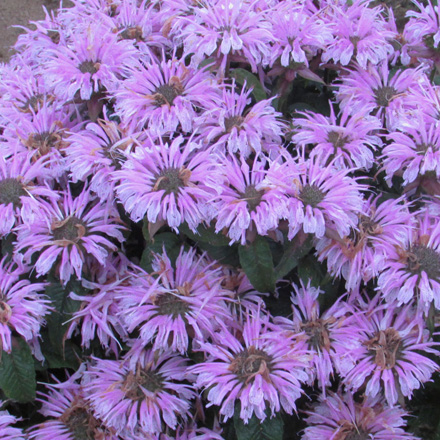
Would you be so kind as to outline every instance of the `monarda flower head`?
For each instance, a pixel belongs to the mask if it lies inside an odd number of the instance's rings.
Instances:
[[[43,404],[39,412],[50,419],[31,428],[27,435],[30,440],[76,440],[80,439],[119,440],[112,429],[107,429],[100,420],[95,417],[90,404],[85,401],[83,387],[79,384],[86,365],[82,365],[79,370],[69,377],[67,381],[61,383],[56,379],[57,383],[51,384],[45,384],[49,390],[49,394],[39,393],[40,397],[37,399]]]
[[[204,60],[212,56],[216,58],[219,65],[219,72],[223,76],[229,60],[249,63],[253,72],[257,71],[258,66],[264,66],[268,64],[271,56],[271,43],[274,39],[270,29],[270,24],[266,17],[265,11],[256,11],[254,7],[255,2],[249,2],[245,0],[216,0],[213,2],[199,3],[198,7],[194,8],[192,14],[186,17],[179,17],[174,24],[174,30],[183,42],[185,56],[191,54],[193,66],[198,66]]]
[[[422,316],[411,304],[401,307],[395,304],[385,303],[381,304],[379,295],[369,302],[364,301],[359,294],[357,300],[360,310],[355,315],[361,334],[361,349],[356,352],[357,361],[355,367],[345,374],[342,380],[347,389],[354,391],[363,390],[366,396],[374,398],[384,393],[388,405],[393,406],[402,400],[402,396],[411,398],[414,390],[420,388],[421,385],[430,380],[434,372],[438,371],[438,364],[428,357],[428,353],[439,356],[440,352],[436,347],[437,343],[431,341]]]
[[[373,398],[367,398],[362,402],[355,401],[351,393],[331,393],[325,397],[321,396],[319,402],[313,406],[311,410],[307,411],[308,416],[305,420],[308,425],[300,440],[365,440],[369,439],[382,440],[421,440],[404,431],[405,421],[403,417],[407,415],[403,410],[397,407],[390,408],[379,397]]]
[[[11,426],[21,419],[18,419],[12,415],[10,415],[8,411],[0,410],[0,438],[7,440],[25,440],[25,436],[20,428],[15,427]],[[0,409],[2,405],[3,407],[3,402],[0,400]]]
[[[41,352],[39,348],[38,339],[41,327],[45,324],[44,317],[51,311],[50,302],[43,294],[46,285],[42,283],[31,283],[28,279],[30,269],[23,266],[16,267],[12,264],[7,264],[3,258],[0,264],[0,350],[10,353],[12,348],[12,340],[13,332],[18,333],[29,344],[38,358],[42,360]]]
[[[24,152],[20,153],[16,152],[7,158],[0,155],[0,237],[4,236],[10,233],[14,226],[21,224],[30,224],[37,218],[43,215],[45,208],[45,201],[50,200],[55,201],[60,196],[54,191],[47,185],[39,184],[38,181],[43,182],[47,175],[47,171],[45,167],[45,157],[33,162],[34,153],[28,153]]]
[[[162,222],[166,223],[175,230],[185,221],[193,232],[201,222],[212,218],[213,213],[205,214],[213,209],[206,204],[212,198],[213,192],[205,183],[210,179],[215,180],[214,174],[216,166],[209,156],[209,152],[198,150],[199,145],[191,140],[185,142],[183,136],[178,136],[169,145],[160,139],[159,143],[138,147],[127,159],[120,171],[115,172],[115,177],[118,181],[116,189],[119,198],[132,220],[137,221],[142,220],[145,216],[150,223]]]
[[[119,85],[113,94],[116,101],[115,109],[122,121],[132,129],[142,130],[147,128],[151,134],[159,136],[166,134],[172,135],[179,128],[185,133],[192,132],[194,119],[199,113],[200,109],[218,100],[219,94],[214,84],[212,75],[204,69],[197,70],[185,65],[184,59],[174,58],[167,60],[163,54],[163,61],[152,59],[146,67],[140,65],[130,70],[129,77]]]
[[[97,197],[92,195],[89,189],[85,188],[77,197],[73,197],[69,189],[65,191],[63,199],[59,203],[54,202],[46,204],[45,215],[38,218],[30,225],[22,225],[17,227],[17,240],[16,255],[22,254],[24,262],[31,262],[32,258],[36,253],[35,269],[38,275],[43,275],[54,269],[63,284],[67,283],[74,273],[78,279],[81,279],[84,265],[87,270],[86,256],[104,266],[110,252],[117,249],[116,245],[110,240],[115,239],[122,243],[123,239],[121,231],[123,227],[114,205],[102,205]]]
[[[119,297],[121,314],[129,332],[138,331],[139,337],[133,349],[135,353],[152,342],[154,350],[159,352],[170,351],[184,354],[188,349],[191,338],[204,340],[213,335],[222,322],[231,322],[232,316],[225,303],[229,300],[226,292],[221,288],[222,274],[219,267],[208,261],[205,255],[197,256],[195,249],[185,252],[182,248],[173,268],[170,260],[166,253],[156,256],[153,262],[153,276],[140,273],[138,277],[133,277],[129,286],[121,287]]]
[[[244,246],[248,237],[256,233],[263,236],[276,229],[280,220],[288,217],[287,203],[286,199],[276,186],[270,184],[265,180],[267,164],[270,168],[270,163],[262,157],[256,157],[251,165],[242,157],[237,160],[234,156],[220,157],[220,168],[224,174],[224,180],[209,182],[210,186],[219,193],[214,199],[216,214],[216,222],[215,229],[217,233],[226,229],[231,244],[238,241]]]
[[[326,261],[329,272],[334,276],[342,276],[346,281],[346,290],[354,290],[360,286],[361,281],[366,282],[377,276],[386,267],[389,253],[394,253],[394,245],[398,246],[405,243],[414,223],[414,216],[409,212],[408,205],[402,198],[396,199],[390,199],[378,204],[379,197],[365,199],[362,211],[359,215],[359,220],[358,224],[347,237],[342,239],[334,235],[322,238],[317,241],[316,248],[319,261]]]
[[[313,233],[318,239],[324,236],[327,227],[337,231],[341,238],[347,236],[358,221],[358,214],[362,209],[363,199],[360,191],[365,188],[354,179],[348,176],[349,169],[337,170],[332,162],[325,167],[316,155],[313,159],[305,160],[300,157],[296,160],[290,157],[280,165],[275,163],[268,172],[267,182],[286,194],[289,214],[287,218],[289,226],[288,238],[292,239],[302,228],[305,233]]]
[[[415,299],[420,310],[427,314],[431,306],[440,309],[440,223],[437,216],[426,211],[418,214],[417,223],[412,231],[408,231],[405,241],[399,246],[390,246],[386,266],[378,277],[377,288],[388,302],[397,301],[399,305],[408,303]]]
[[[230,88],[225,84],[221,99],[206,106],[205,110],[196,123],[199,133],[205,144],[212,145],[215,150],[221,153],[229,152],[231,154],[238,153],[246,158],[253,153],[267,152],[276,154],[281,147],[282,141],[281,139],[285,126],[280,120],[281,113],[275,111],[270,100],[262,100],[252,106],[250,95],[252,91],[243,88],[240,94],[236,93],[235,86]]]
[[[297,338],[305,341],[310,352],[312,367],[308,369],[309,373],[308,384],[313,386],[314,382],[318,380],[318,385],[324,395],[326,394],[326,387],[331,385],[331,381],[337,372],[349,372],[355,364],[355,358],[354,353],[360,344],[358,340],[359,336],[359,328],[350,316],[351,312],[347,305],[342,301],[338,301],[330,308],[321,315],[318,297],[323,291],[317,288],[311,287],[309,283],[306,287],[302,284],[298,287],[294,285],[291,297],[293,315],[291,319],[278,316],[274,318],[274,322],[287,332],[294,335],[304,332]]]
[[[197,377],[195,387],[206,391],[208,406],[216,405],[220,407],[219,413],[227,420],[233,416],[236,404],[240,403],[240,417],[246,424],[253,415],[263,421],[269,412],[272,417],[282,409],[291,415],[296,409],[295,402],[302,394],[302,384],[308,380],[307,370],[309,357],[303,342],[297,341],[272,333],[269,328],[268,317],[252,314],[244,325],[242,332],[235,335],[225,330],[216,337],[220,344],[210,343],[200,343],[199,351],[205,352],[206,361],[189,368],[189,372]]]
[[[330,104],[330,117],[317,113],[303,113],[301,118],[295,118],[292,122],[295,127],[295,133],[292,138],[293,142],[301,147],[312,146],[311,157],[318,156],[324,165],[332,160],[336,168],[364,169],[369,170],[375,162],[374,152],[382,143],[376,132],[383,127],[377,118],[367,115],[361,111],[352,117],[347,106],[338,118],[335,114],[334,107]]]
[[[127,439],[152,434],[161,434],[166,426],[174,430],[177,426],[179,420],[187,420],[189,416],[190,402],[195,396],[192,387],[184,382],[187,369],[187,361],[182,357],[166,353],[156,356],[152,350],[146,350],[136,362],[131,364],[130,359],[112,360],[94,359],[94,364],[87,367],[82,382],[86,400],[93,410],[95,415],[101,419],[107,427],[113,429]]]

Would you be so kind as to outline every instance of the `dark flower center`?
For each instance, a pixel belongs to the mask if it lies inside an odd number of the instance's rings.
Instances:
[[[373,90],[375,94],[375,99],[378,106],[383,107],[388,107],[389,103],[393,98],[393,97],[397,95],[397,90],[393,87],[388,86],[384,86]]]
[[[238,380],[246,383],[253,379],[257,374],[261,374],[268,381],[271,366],[272,358],[263,351],[251,346],[238,353],[232,361],[228,369],[237,376]]]
[[[322,191],[316,185],[312,185],[306,184],[302,189],[299,196],[305,205],[309,205],[313,207],[313,208],[317,206],[324,198],[324,195]]]
[[[143,35],[142,28],[138,26],[134,26],[136,27],[130,27],[125,29],[121,32],[119,33],[119,37],[122,39],[131,40],[135,39],[138,43],[139,42],[143,40]]]
[[[0,181],[0,204],[7,205],[12,204],[16,207],[21,207],[21,203],[20,196],[26,196],[27,194],[21,182],[14,178],[7,178]]]
[[[3,324],[7,324],[9,321],[12,315],[12,311],[10,306],[4,300],[0,300],[0,323]]]
[[[226,133],[230,133],[235,126],[238,130],[239,129],[245,118],[239,115],[234,116],[227,118],[226,117],[224,121],[225,129]]]
[[[363,430],[356,431],[354,427],[353,431],[349,432],[345,437],[341,438],[341,440],[368,440],[371,438],[368,432],[367,432]]]
[[[35,133],[31,134],[25,144],[29,148],[36,150],[38,150],[40,156],[43,156],[49,154],[53,148],[59,149],[62,144],[62,137],[59,133],[53,132],[44,132],[40,133]]]
[[[94,427],[96,426],[97,422],[88,412],[85,408],[81,407],[74,407],[67,413],[62,417],[63,422],[68,428],[70,432],[73,436],[75,440],[94,440],[95,438]]]
[[[342,133],[336,131],[332,131],[328,133],[327,138],[328,142],[332,144],[335,150],[341,148],[343,148],[349,141],[349,137],[347,136],[343,136]]]
[[[169,168],[162,170],[158,176],[155,184],[153,188],[154,191],[164,190],[166,195],[172,193],[179,194],[179,188],[187,186],[192,172],[188,169],[181,167],[183,168]]]
[[[62,221],[57,221],[53,222],[51,228],[54,240],[58,240],[62,241],[66,240],[70,242],[76,242],[80,239],[85,235],[87,230],[84,222],[75,216],[71,216]]]
[[[99,69],[99,62],[93,61],[83,61],[78,67],[78,68],[81,72],[82,73],[89,73],[92,75],[96,73]]]
[[[183,91],[183,88],[179,80],[175,78],[174,84],[165,84],[160,86],[156,88],[155,93],[153,96],[157,107],[167,104],[170,106],[172,106],[176,97],[182,95]]]
[[[125,394],[127,398],[134,401],[141,400],[145,399],[145,394],[143,388],[152,393],[154,393],[162,389],[163,382],[163,378],[162,376],[151,371],[144,370],[139,367],[136,372],[137,373],[129,372],[122,386],[122,390]]]
[[[310,348],[316,349],[316,351],[324,349],[329,351],[331,347],[331,343],[329,334],[326,323],[327,324],[335,320],[327,320],[317,319],[317,320],[306,322],[301,325],[301,327],[309,338],[308,343]]]
[[[376,222],[374,222],[369,216],[361,215],[359,217],[358,231],[353,229],[350,234],[350,239],[353,241],[354,245],[358,245],[360,242],[364,243],[364,240],[368,240],[370,236],[371,237],[381,234],[383,231],[382,227]]]
[[[184,316],[189,310],[188,304],[176,295],[169,293],[165,293],[155,297],[154,304],[157,308],[157,314],[171,316],[176,319],[178,316]]]
[[[45,96],[44,94],[38,94],[32,96],[25,101],[23,105],[18,108],[23,112],[29,112],[32,110],[33,112],[37,112],[39,108],[43,105]]]
[[[394,368],[395,364],[401,349],[402,341],[398,332],[393,328],[387,328],[385,331],[381,330],[376,333],[373,338],[364,343],[371,355],[373,355],[375,362],[382,370]]]
[[[249,211],[253,211],[257,208],[261,201],[264,194],[264,190],[257,190],[254,185],[250,185],[246,187],[245,192],[241,194],[242,199],[246,201],[249,209]]]
[[[407,269],[414,274],[421,274],[424,270],[430,279],[436,279],[440,278],[440,254],[433,249],[424,245],[416,245],[411,247],[408,253],[407,264]]]

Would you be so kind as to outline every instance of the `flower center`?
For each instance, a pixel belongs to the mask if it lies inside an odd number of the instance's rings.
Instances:
[[[246,383],[253,379],[257,374],[261,374],[267,380],[269,380],[269,376],[272,358],[263,351],[252,346],[245,349],[241,352],[237,354],[231,363],[228,369],[237,376],[238,380]]]
[[[375,94],[375,99],[378,106],[383,107],[388,107],[389,103],[393,98],[393,97],[397,95],[397,90],[393,87],[388,86],[384,86],[373,90]]]
[[[135,374],[130,371],[126,377],[124,382],[122,386],[122,390],[125,394],[127,398],[134,401],[141,400],[145,399],[145,394],[144,390],[154,393],[162,389],[163,381],[162,376],[153,372],[138,368]]]
[[[71,216],[62,221],[54,221],[51,226],[51,230],[53,235],[53,239],[59,241],[77,242],[80,239],[86,234],[86,230],[85,223],[81,220],[74,216]]]
[[[424,245],[415,245],[410,248],[408,255],[407,262],[407,266],[408,270],[414,274],[420,274],[425,271],[430,279],[436,279],[440,278],[440,254],[433,249],[428,247]]]
[[[301,327],[309,338],[308,343],[310,348],[321,351],[323,349],[329,351],[331,347],[331,343],[328,330],[327,331],[326,323],[321,318],[316,320],[303,323]]]
[[[313,207],[314,208],[324,199],[324,195],[322,191],[316,185],[312,185],[306,184],[302,189],[299,196],[305,205],[309,205]]]
[[[1,301],[0,299],[0,323],[3,324],[7,324],[9,321],[12,315],[12,311],[10,306],[4,301]]]
[[[375,363],[383,370],[392,368],[395,366],[397,357],[400,352],[402,341],[398,332],[393,328],[387,328],[386,330],[377,332],[373,338],[364,343],[371,355],[373,354]]]
[[[62,137],[59,133],[51,132],[43,132],[41,133],[34,133],[30,134],[25,144],[29,148],[39,151],[39,155],[42,156],[49,154],[53,148],[60,149],[62,142]]]
[[[14,178],[7,178],[0,181],[0,204],[7,205],[12,204],[16,207],[21,207],[21,202],[20,197],[28,195],[25,191],[21,182]]]
[[[357,431],[355,427],[351,432],[346,433],[344,437],[341,438],[341,440],[368,440],[371,438],[368,432],[367,432],[363,430]]]
[[[34,95],[27,99],[21,107],[19,107],[19,110],[25,113],[31,113],[31,109],[35,114],[37,112],[39,108],[43,105],[45,96],[44,94],[36,94],[38,95]]]
[[[97,422],[88,412],[85,408],[81,407],[73,407],[67,412],[62,416],[63,423],[67,426],[70,432],[73,436],[75,440],[94,440],[95,438],[94,428],[97,424]]]
[[[89,73],[92,75],[96,73],[99,69],[100,65],[99,66],[99,62],[91,61],[83,61],[78,67],[78,68],[81,72],[82,73]]]
[[[121,39],[130,40],[134,39],[138,42],[139,42],[143,40],[143,34],[142,29],[139,25],[134,27],[130,27],[125,29],[121,32],[120,31],[119,36]]]
[[[152,191],[158,191],[163,190],[167,195],[171,193],[178,194],[179,192],[179,188],[187,186],[191,175],[191,171],[183,167],[179,169],[177,168],[169,168],[162,170],[158,176],[155,184]]]
[[[189,310],[188,304],[176,295],[169,293],[165,293],[155,297],[154,304],[157,308],[157,314],[171,316],[176,319],[178,316],[184,316]]]
[[[157,87],[153,96],[157,107],[160,107],[166,104],[172,106],[176,97],[182,95],[183,91],[183,88],[179,80],[176,77],[173,84],[165,84]]]
[[[225,130],[226,133],[230,133],[235,126],[238,130],[239,129],[245,118],[239,115],[235,115],[224,120]]]
[[[328,133],[327,138],[328,142],[332,144],[335,150],[338,149],[343,148],[349,141],[349,137],[347,136],[343,136],[342,133],[336,131],[332,131]]]
[[[241,194],[242,199],[246,201],[249,209],[249,211],[253,211],[257,208],[261,201],[264,194],[264,190],[257,190],[254,185],[250,185],[246,187],[245,192]]]

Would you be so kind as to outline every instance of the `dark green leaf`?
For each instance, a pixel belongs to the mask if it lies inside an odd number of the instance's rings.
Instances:
[[[271,419],[269,415],[262,423],[256,416],[252,417],[246,425],[240,418],[239,404],[238,404],[234,414],[234,424],[237,440],[283,440],[283,433],[284,423],[279,413]]]
[[[269,244],[265,238],[258,236],[249,246],[239,246],[239,255],[240,263],[251,283],[255,289],[261,292],[273,292],[275,289],[275,280],[273,262],[272,256]]]
[[[236,80],[238,84],[243,85],[246,83],[246,88],[253,88],[252,94],[254,95],[256,101],[258,102],[267,98],[266,92],[264,90],[259,79],[255,75],[248,71],[244,69],[240,68],[236,68],[231,71],[230,76]]]
[[[16,239],[15,234],[11,233],[9,233],[9,234],[2,238],[1,241],[1,253],[2,257],[7,257],[6,260],[7,262],[11,261],[13,253],[13,243]]]
[[[31,401],[35,399],[36,381],[34,361],[30,348],[24,340],[15,337],[12,342],[12,350],[10,354],[2,351],[0,365],[0,387],[8,398],[15,400],[22,403]]]
[[[213,246],[228,246],[230,240],[226,235],[216,233],[213,227],[198,226],[197,233],[192,232],[186,223],[185,223],[180,226],[179,231],[186,235],[192,240],[196,242],[202,242],[207,243]]]
[[[238,245],[226,246],[214,246],[208,243],[200,242],[197,246],[204,251],[206,251],[211,258],[218,261],[225,265],[236,267],[240,266],[240,262],[238,256]]]
[[[140,266],[143,269],[148,272],[153,271],[151,266],[154,257],[154,253],[162,254],[164,248],[172,263],[174,263],[178,255],[179,255],[182,243],[178,236],[173,233],[169,232],[165,232],[155,236],[153,240],[149,243],[147,245],[142,255]]]
[[[275,279],[278,280],[285,276],[298,265],[299,260],[309,253],[313,246],[312,241],[312,236],[303,232],[299,232],[292,240],[286,243],[284,249],[284,253],[281,259],[275,268]]]

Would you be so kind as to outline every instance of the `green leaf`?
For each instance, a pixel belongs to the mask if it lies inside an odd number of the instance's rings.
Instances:
[[[284,248],[284,253],[276,267],[274,272],[276,281],[284,277],[292,270],[297,266],[300,259],[309,253],[313,246],[312,241],[312,236],[301,231],[291,241],[287,242]]]
[[[15,234],[11,233],[10,233],[1,239],[1,255],[2,257],[6,257],[6,262],[8,262],[12,260],[13,250],[13,244],[16,239],[16,238]]]
[[[236,267],[240,265],[238,254],[238,245],[226,246],[214,246],[208,243],[201,242],[197,244],[201,250],[206,251],[211,258],[225,265]]]
[[[240,68],[236,68],[231,71],[230,76],[236,80],[238,84],[243,85],[246,83],[247,88],[252,87],[253,89],[252,93],[254,96],[256,101],[258,102],[267,98],[266,92],[264,90],[259,79],[255,75],[248,71],[244,69]]]
[[[2,351],[0,365],[0,387],[8,398],[15,400],[22,403],[29,402],[35,399],[36,383],[36,378],[34,360],[29,347],[25,341],[15,337],[12,342],[12,350],[10,354]]]
[[[154,238],[147,246],[144,250],[141,260],[140,265],[141,268],[148,272],[152,272],[152,264],[154,257],[154,253],[162,254],[164,248],[173,265],[178,255],[179,255],[182,243],[178,236],[173,233],[169,232],[165,232],[155,236]]]
[[[226,235],[216,233],[214,227],[210,227],[200,226],[197,229],[197,233],[193,233],[186,223],[185,223],[180,226],[179,231],[185,234],[192,240],[196,242],[202,242],[207,243],[213,246],[228,246],[230,240]]]
[[[275,417],[271,418],[268,417],[262,422],[254,415],[246,425],[240,418],[239,404],[237,406],[234,415],[234,424],[237,440],[282,440],[283,438],[284,423],[279,413]]]
[[[275,280],[273,262],[270,246],[265,238],[258,236],[249,246],[239,246],[239,259],[242,267],[254,288],[261,292],[273,292],[275,289]]]

